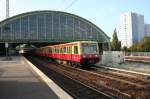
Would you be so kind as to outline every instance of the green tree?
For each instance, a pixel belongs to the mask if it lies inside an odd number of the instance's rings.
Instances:
[[[112,51],[120,51],[121,49],[121,43],[122,42],[118,41],[118,36],[117,35],[116,28],[114,31],[112,40],[111,45]]]
[[[136,52],[140,50],[139,45],[140,44],[136,43],[132,45],[129,49],[131,51],[132,51]]]
[[[118,49],[120,52],[121,48],[121,41],[119,41],[118,44]]]
[[[141,51],[145,51],[143,52],[148,51],[149,53],[150,49],[150,37],[143,37],[145,38],[141,41],[143,42],[140,42],[140,46],[139,46]]]
[[[128,51],[128,48],[125,46],[123,46],[122,51]]]
[[[132,51],[138,51],[142,52],[140,51],[145,52],[150,52],[150,37],[144,37],[142,41],[138,43],[134,44],[129,48],[131,52]]]

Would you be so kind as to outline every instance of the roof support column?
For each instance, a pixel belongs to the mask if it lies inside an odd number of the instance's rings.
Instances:
[[[53,33],[53,13],[52,16],[52,40],[54,36],[53,35],[54,31]]]
[[[59,39],[61,39],[61,29],[60,18],[60,14],[59,17],[59,28],[58,26],[59,32],[59,37],[60,35]]]
[[[74,37],[75,35],[74,23],[74,16],[73,19],[73,40],[76,38]]]
[[[44,15],[44,29],[45,37],[45,41],[47,39],[46,30],[46,15]]]
[[[39,39],[38,30],[38,16],[36,16],[36,24],[37,32],[36,30],[37,34],[37,41]]]

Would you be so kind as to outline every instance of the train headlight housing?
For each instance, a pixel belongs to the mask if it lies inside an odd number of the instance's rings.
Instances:
[[[83,54],[82,58],[86,58],[85,54],[84,56]]]
[[[95,55],[95,57],[98,57],[98,55]]]

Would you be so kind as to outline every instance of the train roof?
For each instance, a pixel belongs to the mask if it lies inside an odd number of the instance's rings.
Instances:
[[[65,45],[70,45],[80,43],[98,43],[95,41],[79,41],[75,42],[71,42],[62,44],[54,45],[51,45],[57,47],[59,45],[59,46],[62,45],[62,46]],[[48,46],[46,47],[50,47],[52,46]]]
[[[40,48],[52,47],[56,47],[62,45],[60,46],[67,45],[73,45],[79,43],[98,43],[95,41],[79,41],[75,42],[72,42],[66,43],[55,45],[51,45],[43,47]]]

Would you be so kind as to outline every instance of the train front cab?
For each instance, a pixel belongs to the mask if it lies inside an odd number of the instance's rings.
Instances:
[[[80,64],[83,66],[89,66],[93,64],[97,64],[95,63],[99,62],[100,58],[99,54],[99,50],[98,43],[93,41],[89,42],[81,42],[80,45],[81,57]]]

